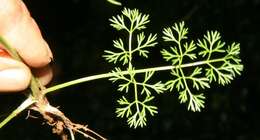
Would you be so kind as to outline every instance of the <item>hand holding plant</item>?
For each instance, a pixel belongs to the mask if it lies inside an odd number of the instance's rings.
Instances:
[[[38,27],[30,15],[26,7],[22,1],[18,0],[0,0],[0,34],[11,46],[15,48],[24,63],[15,60],[10,57],[4,48],[3,44],[0,44],[0,93],[6,92],[19,91],[23,90],[27,88],[30,82],[31,76],[30,68],[27,67],[33,67],[35,75],[37,76],[43,85],[47,84],[52,78],[52,73],[51,69],[48,65],[52,58],[52,54],[47,44],[42,37],[40,31]]]
[[[89,81],[107,78],[114,83],[118,84],[117,89],[124,94],[117,101],[118,105],[115,112],[118,117],[127,119],[127,124],[131,127],[137,128],[146,126],[148,121],[147,118],[148,115],[154,116],[158,113],[158,109],[152,100],[156,100],[155,93],[160,94],[166,92],[172,92],[176,94],[180,102],[187,104],[188,110],[194,111],[200,111],[204,108],[205,96],[202,89],[210,88],[210,83],[215,82],[224,86],[232,81],[236,75],[240,75],[243,68],[239,57],[240,49],[238,42],[227,45],[221,39],[220,33],[216,31],[208,31],[202,39],[192,40],[188,39],[188,29],[183,22],[176,23],[169,27],[163,29],[163,36],[159,37],[155,34],[143,32],[149,22],[149,15],[143,14],[136,9],[123,8],[122,14],[112,17],[110,20],[112,27],[119,31],[125,31],[127,38],[119,37],[113,41],[113,48],[106,50],[103,56],[107,61],[117,65],[114,69],[107,73],[90,76],[85,77],[57,85],[52,87],[46,88],[42,86],[37,78],[33,74],[30,85],[30,90],[27,94],[27,98],[13,113],[0,123],[0,128],[23,110],[28,109],[39,112],[47,123],[53,127],[53,132],[61,136],[62,140],[67,140],[69,135],[74,140],[74,133],[76,132],[92,139],[105,139],[83,125],[73,123],[58,109],[50,105],[45,95],[62,88]],[[141,57],[148,60],[150,51],[155,47],[162,47],[161,51],[162,59],[169,63],[170,65],[147,68],[136,68],[135,57]],[[0,42],[14,59],[21,61],[19,54],[3,39],[1,38]],[[169,71],[167,80],[153,77],[162,71]],[[162,38],[166,45],[157,43],[158,38]],[[67,130],[69,134],[64,131]]]

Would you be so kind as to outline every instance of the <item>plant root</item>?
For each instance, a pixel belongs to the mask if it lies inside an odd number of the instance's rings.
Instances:
[[[43,118],[45,123],[52,127],[52,132],[55,134],[59,135],[61,138],[61,140],[69,140],[69,136],[71,140],[75,140],[74,136],[76,132],[77,133],[80,134],[86,138],[88,138],[92,140],[106,140],[106,139],[97,133],[87,127],[87,125],[85,125],[74,123],[67,118],[62,111],[61,112],[58,108],[51,106],[46,98],[45,98],[40,101],[39,101],[32,105],[29,109],[37,112],[41,114],[42,118]]]

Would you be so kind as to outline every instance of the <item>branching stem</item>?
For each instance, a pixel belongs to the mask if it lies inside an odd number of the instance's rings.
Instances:
[[[136,81],[132,82],[134,83],[134,92],[135,96],[134,94],[136,107],[138,114],[140,112],[139,103],[138,95],[137,82]],[[133,80],[135,80],[134,78]]]
[[[101,74],[89,76],[81,78],[67,82],[50,87],[42,91],[44,95],[45,94],[46,94],[63,88],[78,84],[95,80],[100,79],[109,78],[115,75],[114,74],[109,72],[107,73]],[[143,73],[151,71],[162,71],[171,70],[177,68],[182,68],[196,66],[202,65],[210,63],[219,62],[223,61],[223,58],[219,58],[221,59],[217,59],[205,61],[199,61],[191,63],[184,64],[175,66],[164,66],[148,68],[143,69],[139,69],[135,70],[135,72],[136,74],[141,73]],[[123,72],[119,72],[124,75],[128,75],[130,73],[127,71],[121,71]]]
[[[193,96],[190,90],[186,80],[186,77],[183,71],[181,66],[183,61],[183,53],[181,45],[181,38],[179,33],[179,37],[178,40],[179,38],[177,45],[178,43],[179,52],[180,50],[180,55],[179,68],[178,68],[181,74],[181,76],[183,80],[185,86],[188,92],[190,99],[190,103],[192,100],[192,96]]]

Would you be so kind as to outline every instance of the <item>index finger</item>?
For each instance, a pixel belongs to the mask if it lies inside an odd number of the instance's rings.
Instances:
[[[8,42],[10,46],[14,47],[25,62],[26,63],[30,66],[35,67],[41,67],[46,65],[51,61],[52,57],[53,57],[48,45],[45,40],[44,40],[38,27],[36,23],[30,15],[26,7],[22,1],[20,0],[0,0],[0,35]]]

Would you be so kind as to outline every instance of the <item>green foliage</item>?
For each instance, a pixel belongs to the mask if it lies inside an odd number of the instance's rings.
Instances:
[[[201,111],[201,108],[204,108],[204,101],[205,97],[203,93],[200,92],[201,89],[210,88],[209,83],[216,81],[220,84],[224,85],[230,83],[236,75],[240,75],[243,68],[239,55],[240,48],[238,43],[234,43],[226,48],[225,46],[225,42],[222,42],[220,34],[216,31],[208,31],[203,39],[198,39],[196,44],[193,40],[189,42],[187,40],[188,29],[184,25],[184,21],[179,23],[175,23],[171,28],[165,28],[163,31],[164,36],[163,37],[164,41],[168,42],[173,46],[168,49],[163,49],[161,52],[163,57],[166,61],[170,61],[173,65],[177,65],[177,67],[173,69],[171,73],[173,80],[169,80],[166,84],[167,89],[172,91],[176,88],[179,93],[179,97],[180,103],[186,103],[188,100],[188,110],[197,111]],[[184,68],[185,64],[184,60],[188,60],[193,63],[189,63],[188,67],[194,67],[193,72],[189,73],[185,72]],[[203,67],[200,65],[206,65]]]
[[[117,40],[112,41],[114,42],[113,46],[118,50],[117,52],[113,51],[110,51],[106,50],[105,52],[106,54],[104,55],[105,59],[109,62],[113,62],[115,64],[118,62],[122,62],[124,66],[126,64],[132,64],[128,62],[132,60],[132,54],[138,53],[139,55],[143,57],[148,58],[148,52],[149,54],[148,48],[153,47],[157,44],[156,40],[158,35],[154,34],[149,34],[147,38],[144,33],[145,32],[143,32],[136,34],[137,44],[136,48],[132,48],[132,38],[133,32],[140,30],[142,30],[146,28],[145,24],[149,23],[148,17],[150,17],[148,15],[144,15],[140,13],[137,9],[132,10],[128,9],[125,8],[122,12],[123,15],[119,15],[110,19],[111,23],[110,25],[116,29],[119,30],[126,30],[129,34],[128,44],[123,42],[124,41],[120,38]],[[126,25],[127,22],[130,22],[130,25]]]
[[[157,113],[157,107],[150,105],[154,97],[151,92],[162,93],[165,89],[164,84],[160,81],[154,82],[156,83],[151,83],[151,78],[154,74],[154,70],[146,71],[143,75],[143,79],[136,78],[136,73],[134,65],[132,61],[133,57],[137,55],[144,58],[148,58],[149,49],[153,47],[157,44],[156,40],[158,35],[154,34],[149,34],[147,37],[144,32],[140,32],[146,28],[146,24],[149,23],[148,15],[140,13],[137,9],[131,10],[125,8],[122,12],[122,14],[111,18],[111,26],[118,30],[123,30],[127,31],[128,37],[126,43],[120,38],[113,41],[114,51],[110,51],[106,50],[103,56],[108,62],[116,63],[120,63],[123,65],[127,65],[127,75],[118,67],[112,71],[113,76],[109,80],[120,83],[118,89],[118,91],[127,93],[128,97],[123,96],[117,101],[119,106],[116,110],[117,116],[122,118],[125,117],[128,119],[127,121],[130,127],[136,127],[140,126],[142,127],[146,125],[147,119],[146,117],[148,113],[153,116]],[[133,44],[133,37],[137,40],[137,44]],[[133,87],[133,92],[128,90]]]
[[[148,58],[150,49],[157,45],[157,34],[149,34],[148,38],[143,31],[149,22],[149,15],[143,14],[136,9],[132,10],[124,8],[121,15],[114,16],[109,20],[112,27],[119,31],[126,31],[128,36],[127,39],[120,38],[113,41],[114,50],[105,50],[105,54],[103,56],[108,62],[121,65],[120,67],[116,67],[111,73],[112,74],[110,80],[114,83],[119,83],[118,91],[125,93],[117,102],[119,107],[116,110],[117,117],[123,118],[127,118],[127,122],[130,127],[142,127],[146,125],[147,121],[147,115],[153,116],[158,113],[156,106],[152,105],[152,101],[155,97],[153,93],[162,93],[167,90],[171,92],[178,92],[178,98],[181,103],[188,103],[188,110],[194,111],[200,111],[204,108],[205,96],[202,90],[210,88],[210,82],[217,82],[218,84],[225,85],[231,82],[235,76],[240,75],[243,68],[243,66],[239,57],[240,48],[238,43],[233,43],[226,47],[225,42],[221,41],[221,35],[216,31],[208,31],[203,39],[193,40],[188,41],[188,28],[186,28],[184,22],[176,23],[171,27],[165,28],[163,30],[163,36],[162,38],[169,46],[161,50],[162,57],[171,64],[170,66],[156,67],[136,70],[134,65],[133,58],[139,56],[139,57]],[[171,79],[163,83],[163,82],[153,78],[156,72],[162,71],[163,70],[170,70]]]

